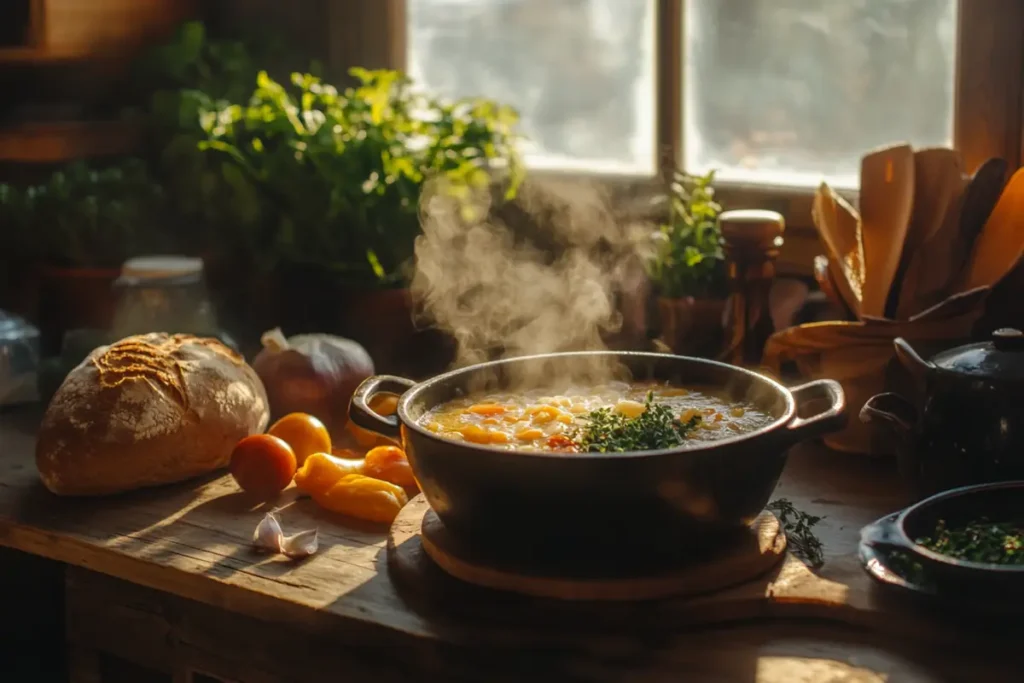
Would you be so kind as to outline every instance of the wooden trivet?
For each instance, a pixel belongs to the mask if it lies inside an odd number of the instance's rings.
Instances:
[[[390,529],[386,554],[389,574],[408,606],[433,620],[456,619],[463,625],[476,621],[492,626],[497,623],[512,627],[588,630],[603,634],[619,628],[630,632],[702,627],[755,619],[822,619],[902,637],[911,632],[917,637],[958,646],[979,629],[978,622],[947,618],[940,606],[930,608],[890,596],[874,587],[853,554],[830,559],[821,576],[790,554],[777,552],[767,570],[740,583],[720,581],[721,589],[697,594],[678,584],[680,590],[659,599],[612,599],[607,592],[595,600],[584,600],[580,593],[559,593],[576,599],[556,599],[485,587],[459,579],[440,568],[424,548],[422,526],[429,507],[422,496],[415,497],[400,514]],[[651,584],[645,584],[634,576],[634,583],[649,591]],[[710,591],[711,582],[700,587]],[[770,520],[760,528],[769,529]]]
[[[415,573],[423,559],[422,554],[409,552],[409,544],[419,545],[430,560],[452,577],[476,586],[536,597],[567,600],[610,601],[646,600],[668,597],[689,597],[710,593],[750,581],[771,571],[785,557],[786,539],[778,520],[770,511],[762,513],[748,531],[740,534],[726,546],[709,554],[703,554],[691,564],[636,574],[627,574],[614,570],[605,572],[589,563],[584,564],[540,567],[534,563],[520,567],[511,567],[493,551],[478,546],[470,547],[449,534],[423,496],[416,496],[400,513],[390,529],[389,547],[406,551],[389,553],[389,561],[399,573]]]

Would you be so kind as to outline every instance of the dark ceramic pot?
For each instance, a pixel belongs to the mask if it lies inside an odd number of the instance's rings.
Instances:
[[[971,344],[944,351],[926,361],[901,337],[894,341],[897,358],[918,385],[902,393],[882,393],[869,399],[859,413],[864,422],[878,422],[898,436],[898,458],[901,472],[921,496],[956,487],[997,481],[1024,480],[1024,333],[1010,329],[1000,329],[993,333],[992,341]]]
[[[933,534],[939,521],[944,521],[948,529],[956,529],[983,518],[995,522],[1021,522],[1024,506],[1024,481],[1012,481],[957,488],[929,497],[904,510],[895,517],[887,517],[863,528],[861,534],[861,544],[887,551],[890,556],[893,551],[901,552],[919,565],[924,577],[942,591],[972,591],[989,595],[1024,594],[1024,565],[1001,565],[960,560],[931,550],[915,541]]]
[[[447,529],[471,544],[500,538],[502,544],[532,554],[567,550],[607,558],[608,552],[629,558],[665,559],[713,544],[751,522],[764,509],[782,473],[789,446],[841,428],[846,418],[845,400],[839,383],[823,379],[789,390],[770,379],[744,369],[712,361],[662,354],[627,352],[583,352],[515,358],[466,367],[417,384],[398,377],[378,376],[368,379],[354,392],[349,415],[358,426],[401,440],[425,496]],[[621,362],[636,381],[659,379],[685,386],[710,386],[735,399],[749,401],[774,418],[770,424],[755,431],[688,448],[613,454],[564,454],[513,451],[445,439],[416,424],[425,412],[468,391],[508,388],[517,376],[572,378],[597,362]],[[369,408],[370,399],[378,392],[402,393],[396,416],[381,417]]]

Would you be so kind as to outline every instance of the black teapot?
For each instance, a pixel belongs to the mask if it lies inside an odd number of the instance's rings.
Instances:
[[[955,487],[990,482],[1024,479],[1024,332],[1005,328],[994,331],[991,341],[970,344],[944,351],[925,361],[902,337],[894,340],[896,355],[902,366],[913,376],[916,386],[909,387],[906,393],[885,393],[872,396],[863,407],[859,415],[863,422],[878,422],[895,432],[898,438],[898,458],[900,470],[922,496]]]

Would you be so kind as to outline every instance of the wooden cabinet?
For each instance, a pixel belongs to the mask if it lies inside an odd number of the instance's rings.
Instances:
[[[130,73],[132,61],[147,46],[164,39],[183,21],[198,15],[198,0],[0,0],[0,87],[16,94],[0,104],[0,162],[10,164],[59,164],[72,159],[128,153],[137,147],[138,131],[109,112],[95,112],[116,95]]]
[[[194,0],[47,0],[6,0],[10,6],[0,11],[0,21],[8,26],[0,50],[0,64],[16,62],[41,62],[86,59],[102,55],[123,55],[131,53],[150,40],[166,33],[184,19],[194,14],[196,7]],[[19,34],[22,38],[20,45],[15,40]]]

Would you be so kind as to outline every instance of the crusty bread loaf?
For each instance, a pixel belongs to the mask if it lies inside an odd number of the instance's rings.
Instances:
[[[36,463],[43,482],[50,491],[62,495],[101,495],[183,480],[227,466],[234,446],[241,438],[265,430],[269,417],[267,398],[260,380],[243,358],[216,340],[156,333],[130,337],[93,351],[85,361],[71,371],[50,402],[38,434]]]

